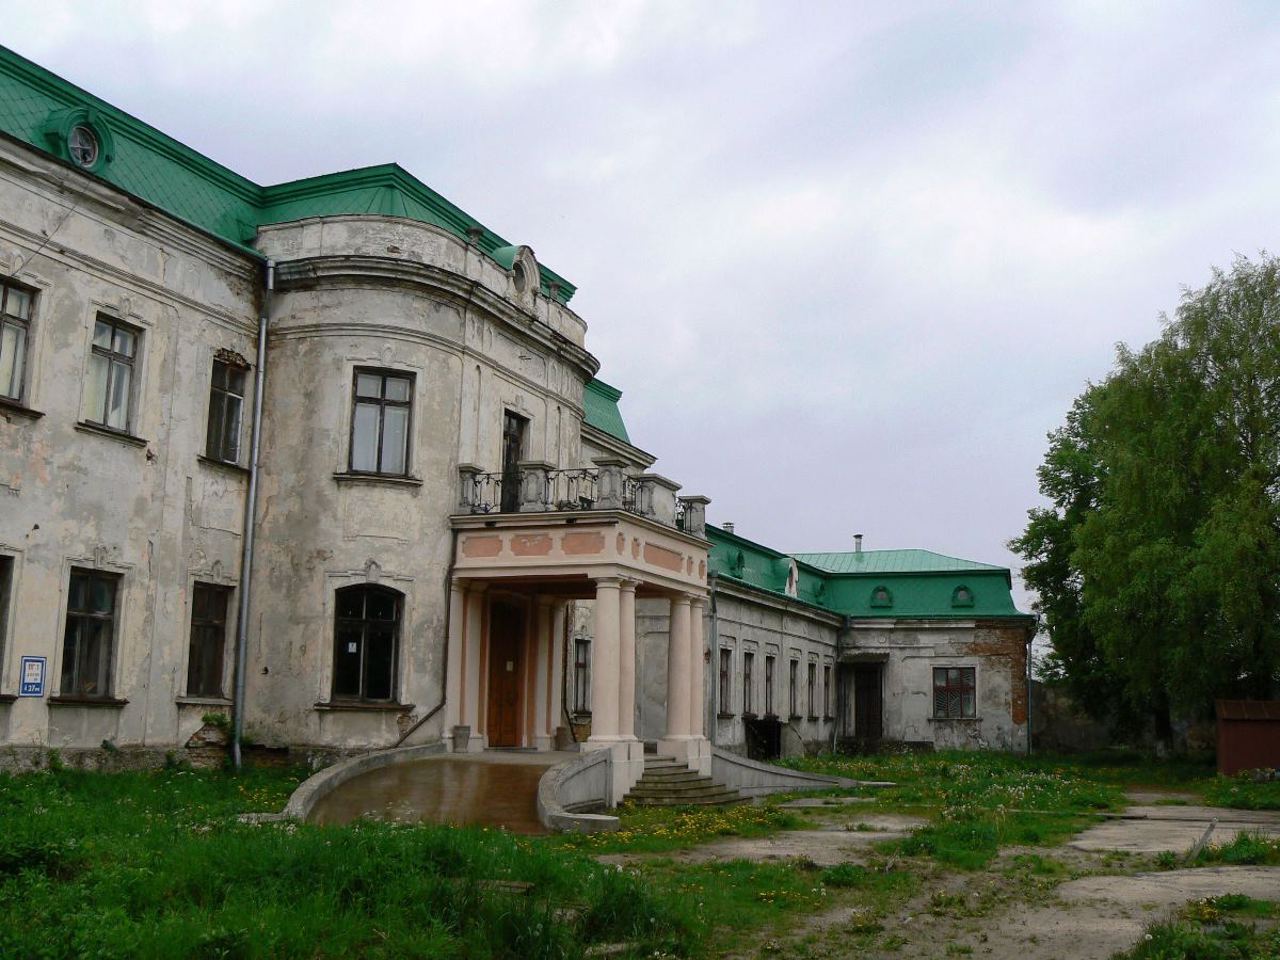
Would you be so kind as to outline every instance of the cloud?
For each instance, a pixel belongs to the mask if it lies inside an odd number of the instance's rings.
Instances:
[[[10,43],[24,53],[262,183],[395,159],[503,235],[533,245],[541,260],[571,279],[605,378],[621,387],[632,437],[662,458],[660,470],[715,498],[711,516],[736,520],[747,535],[793,549],[842,549],[856,528],[875,546],[921,546],[1000,563],[1036,497],[1034,472],[1045,441],[1087,379],[1106,375],[1116,341],[1148,341],[1185,284],[1202,284],[1210,266],[1275,243],[1280,152],[1280,29],[1268,4],[890,4],[722,2],[572,2],[447,4],[224,3],[214,6],[150,1],[139,4],[0,4]]]

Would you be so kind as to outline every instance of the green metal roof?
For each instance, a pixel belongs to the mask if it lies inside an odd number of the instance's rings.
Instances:
[[[837,614],[858,618],[966,619],[981,618],[1028,618],[1012,602],[1010,570],[1003,567],[954,558],[923,550],[882,550],[857,553],[805,553],[789,555],[709,524],[706,530],[710,541],[709,568],[713,575],[784,597],[791,560],[797,563],[798,583],[794,600]]]
[[[314,217],[361,214],[401,217],[435,225],[475,245],[490,256],[512,245],[395,164],[384,164],[262,187],[8,49],[0,45],[0,132],[68,163],[64,134],[71,123],[87,122],[104,137],[102,158],[91,172],[99,178],[189,224],[240,248],[253,243],[259,226]],[[566,304],[577,289],[553,271],[540,265],[542,291]]]
[[[855,552],[815,553],[801,553],[793,554],[796,560],[830,573],[846,574],[909,573],[930,573],[981,570],[991,571],[1006,569],[993,565],[955,558],[920,549],[902,549],[898,550],[874,550]]]
[[[630,440],[618,404],[622,395],[621,391],[597,379],[593,379],[586,384],[583,399],[586,423],[617,439],[629,444]]]

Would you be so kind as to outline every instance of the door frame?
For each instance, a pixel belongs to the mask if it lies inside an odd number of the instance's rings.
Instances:
[[[527,709],[527,677],[529,653],[530,606],[527,598],[516,595],[497,595],[488,598],[487,627],[485,638],[485,670],[481,678],[484,685],[485,723],[486,746],[507,749],[526,747],[527,735],[525,716]],[[495,609],[499,605],[518,612],[520,625],[516,635],[511,641],[515,654],[514,676],[511,681],[515,691],[514,713],[515,733],[512,742],[496,743],[495,702],[496,687],[493,681],[498,665],[495,642]]]

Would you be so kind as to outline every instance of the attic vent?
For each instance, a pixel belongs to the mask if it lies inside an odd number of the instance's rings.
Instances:
[[[892,593],[887,587],[881,585],[874,588],[871,594],[870,601],[870,606],[874,608],[888,608],[892,606],[893,602]]]
[[[952,607],[961,608],[970,608],[974,606],[975,602],[975,597],[972,591],[966,585],[961,585],[956,587],[952,595],[951,603]]]

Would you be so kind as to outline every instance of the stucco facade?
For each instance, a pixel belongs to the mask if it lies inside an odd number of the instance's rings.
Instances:
[[[708,572],[702,498],[677,498],[678,484],[646,471],[655,459],[631,444],[615,407],[620,393],[598,382],[583,320],[568,307],[573,285],[393,166],[262,188],[0,48],[0,484],[0,734],[8,763],[37,762],[48,752],[180,751],[214,714],[236,717],[250,743],[332,753],[438,740],[459,751],[501,747],[547,749],[570,735],[563,697],[571,605],[580,600],[595,608],[594,725],[582,748],[609,751],[616,796],[638,777],[642,746],[634,728],[636,602],[665,607],[673,675],[662,732],[669,751],[708,766],[701,716],[700,632]]]

